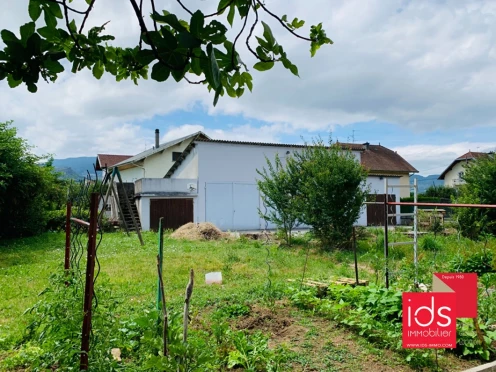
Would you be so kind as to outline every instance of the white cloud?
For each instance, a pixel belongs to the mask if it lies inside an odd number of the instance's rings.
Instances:
[[[442,173],[451,163],[455,159],[470,151],[479,152],[487,152],[496,150],[496,142],[460,142],[448,145],[412,145],[393,148],[399,154],[419,170],[422,175],[438,174]]]
[[[140,128],[141,121],[182,109],[191,110],[199,103],[211,114],[241,114],[250,122],[251,118],[266,121],[267,125],[260,128],[249,125],[231,128],[222,124],[216,129],[203,128],[206,132],[217,138],[276,141],[284,134],[298,134],[303,131],[327,131],[334,126],[373,120],[406,126],[418,131],[454,131],[474,125],[495,127],[496,107],[493,102],[496,95],[496,3],[491,1],[467,0],[439,1],[373,0],[365,2],[361,0],[312,0],[311,4],[301,0],[271,0],[266,3],[275,13],[307,19],[307,26],[321,21],[335,45],[322,47],[315,58],[310,58],[307,44],[289,35],[270,16],[264,19],[271,24],[277,39],[284,45],[289,57],[298,65],[301,78],[295,78],[280,65],[265,73],[253,71],[255,89],[238,100],[222,97],[217,108],[211,106],[213,96],[207,93],[205,87],[169,82],[165,84],[147,81],[136,87],[130,82],[117,83],[109,76],[97,82],[88,71],[74,75],[69,72],[62,75],[57,83],[49,85],[41,83],[37,94],[28,94],[24,86],[10,90],[4,80],[0,85],[0,120],[14,119],[20,133],[36,146],[39,153],[51,152],[61,157],[93,154],[97,152],[114,152],[131,153],[140,151],[152,137]],[[115,0],[98,2],[88,26],[100,25],[109,20],[107,30],[117,36],[116,45],[130,45],[138,39],[138,30],[132,9]],[[9,12],[0,13],[1,28],[16,28],[27,20],[27,0],[11,2]],[[217,1],[190,0],[190,8],[214,9]],[[181,10],[175,0],[156,1],[158,9]],[[182,134],[188,129],[178,122],[175,131]],[[254,62],[250,54],[243,54],[249,66]],[[84,1],[73,1],[74,7],[83,7]]]

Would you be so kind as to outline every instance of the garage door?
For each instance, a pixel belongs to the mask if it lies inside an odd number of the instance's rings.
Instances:
[[[206,183],[206,221],[213,223],[222,230],[251,230],[260,228],[260,220],[258,212],[260,198],[258,189],[256,184],[240,183]]]
[[[189,199],[183,198],[185,199],[150,199],[150,228],[153,230],[158,230],[159,221],[160,217],[163,217],[163,225],[165,229],[176,229],[185,224],[193,221],[193,199],[189,198]]]

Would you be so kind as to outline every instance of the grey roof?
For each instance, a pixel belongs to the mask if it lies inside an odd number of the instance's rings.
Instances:
[[[188,135],[162,144],[157,148],[148,149],[138,154],[116,164],[114,165],[118,167],[126,164],[133,163],[137,162],[148,157],[152,155],[163,151],[168,148],[178,144],[186,140],[191,138],[204,137],[208,139],[210,138],[207,135],[200,131],[193,134]]]

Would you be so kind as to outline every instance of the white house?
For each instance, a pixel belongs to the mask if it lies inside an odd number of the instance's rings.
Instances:
[[[134,195],[142,228],[142,230],[157,229],[159,217],[164,217],[165,227],[174,228],[188,222],[211,222],[223,230],[256,230],[265,228],[265,221],[259,217],[258,209],[264,209],[256,183],[258,175],[256,170],[266,167],[266,157],[272,160],[278,154],[282,161],[293,153],[302,149],[302,145],[215,140],[200,132],[161,145],[157,142],[154,148],[115,164],[118,168],[124,181],[134,183]],[[371,194],[384,194],[384,178],[388,177],[388,184],[400,185],[402,177],[408,177],[410,173],[418,171],[396,153],[380,145],[360,144],[349,144],[340,144],[345,148],[350,149],[357,159],[369,172],[367,183],[371,186]],[[358,222],[359,225],[375,224],[373,207],[364,208]],[[399,201],[401,188],[392,188],[388,193],[395,195],[395,199]],[[269,224],[269,228],[276,227]]]
[[[470,151],[465,154],[455,159],[443,172],[438,178],[440,180],[444,180],[444,185],[448,187],[455,187],[464,184],[463,176],[465,171],[466,166],[471,162],[481,157],[488,156],[488,153],[478,152],[472,152]]]

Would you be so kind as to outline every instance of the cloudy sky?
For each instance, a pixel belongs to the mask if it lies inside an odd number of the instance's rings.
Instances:
[[[334,45],[321,48],[314,58],[310,58],[309,47],[304,41],[293,38],[269,18],[264,19],[271,25],[276,38],[299,69],[301,78],[294,77],[280,65],[265,73],[252,70],[255,88],[239,99],[222,98],[215,109],[212,105],[213,96],[203,87],[185,83],[143,81],[137,86],[128,81],[116,83],[110,75],[96,81],[89,71],[62,74],[55,84],[40,83],[38,93],[29,94],[23,85],[11,90],[5,81],[0,82],[0,121],[13,120],[19,134],[35,146],[34,151],[40,154],[51,153],[57,158],[93,156],[97,153],[134,154],[152,146],[155,127],[159,128],[164,140],[202,130],[213,138],[294,143],[320,135],[348,142],[381,144],[397,151],[424,175],[440,173],[454,158],[468,151],[496,150],[496,1],[468,0],[266,0],[266,5],[276,13],[306,19],[308,25],[322,22]],[[116,45],[135,46],[139,35],[130,4],[120,0],[101,0],[96,3],[91,25],[100,25],[110,20],[107,30],[117,37]],[[9,11],[0,13],[0,27],[14,30],[27,21],[27,0],[7,0]],[[213,10],[219,0],[183,0],[192,9]],[[174,0],[156,1],[158,8],[174,11],[188,19]],[[242,54],[246,63],[254,65],[248,54]],[[75,0],[73,6],[82,5],[83,0]]]

